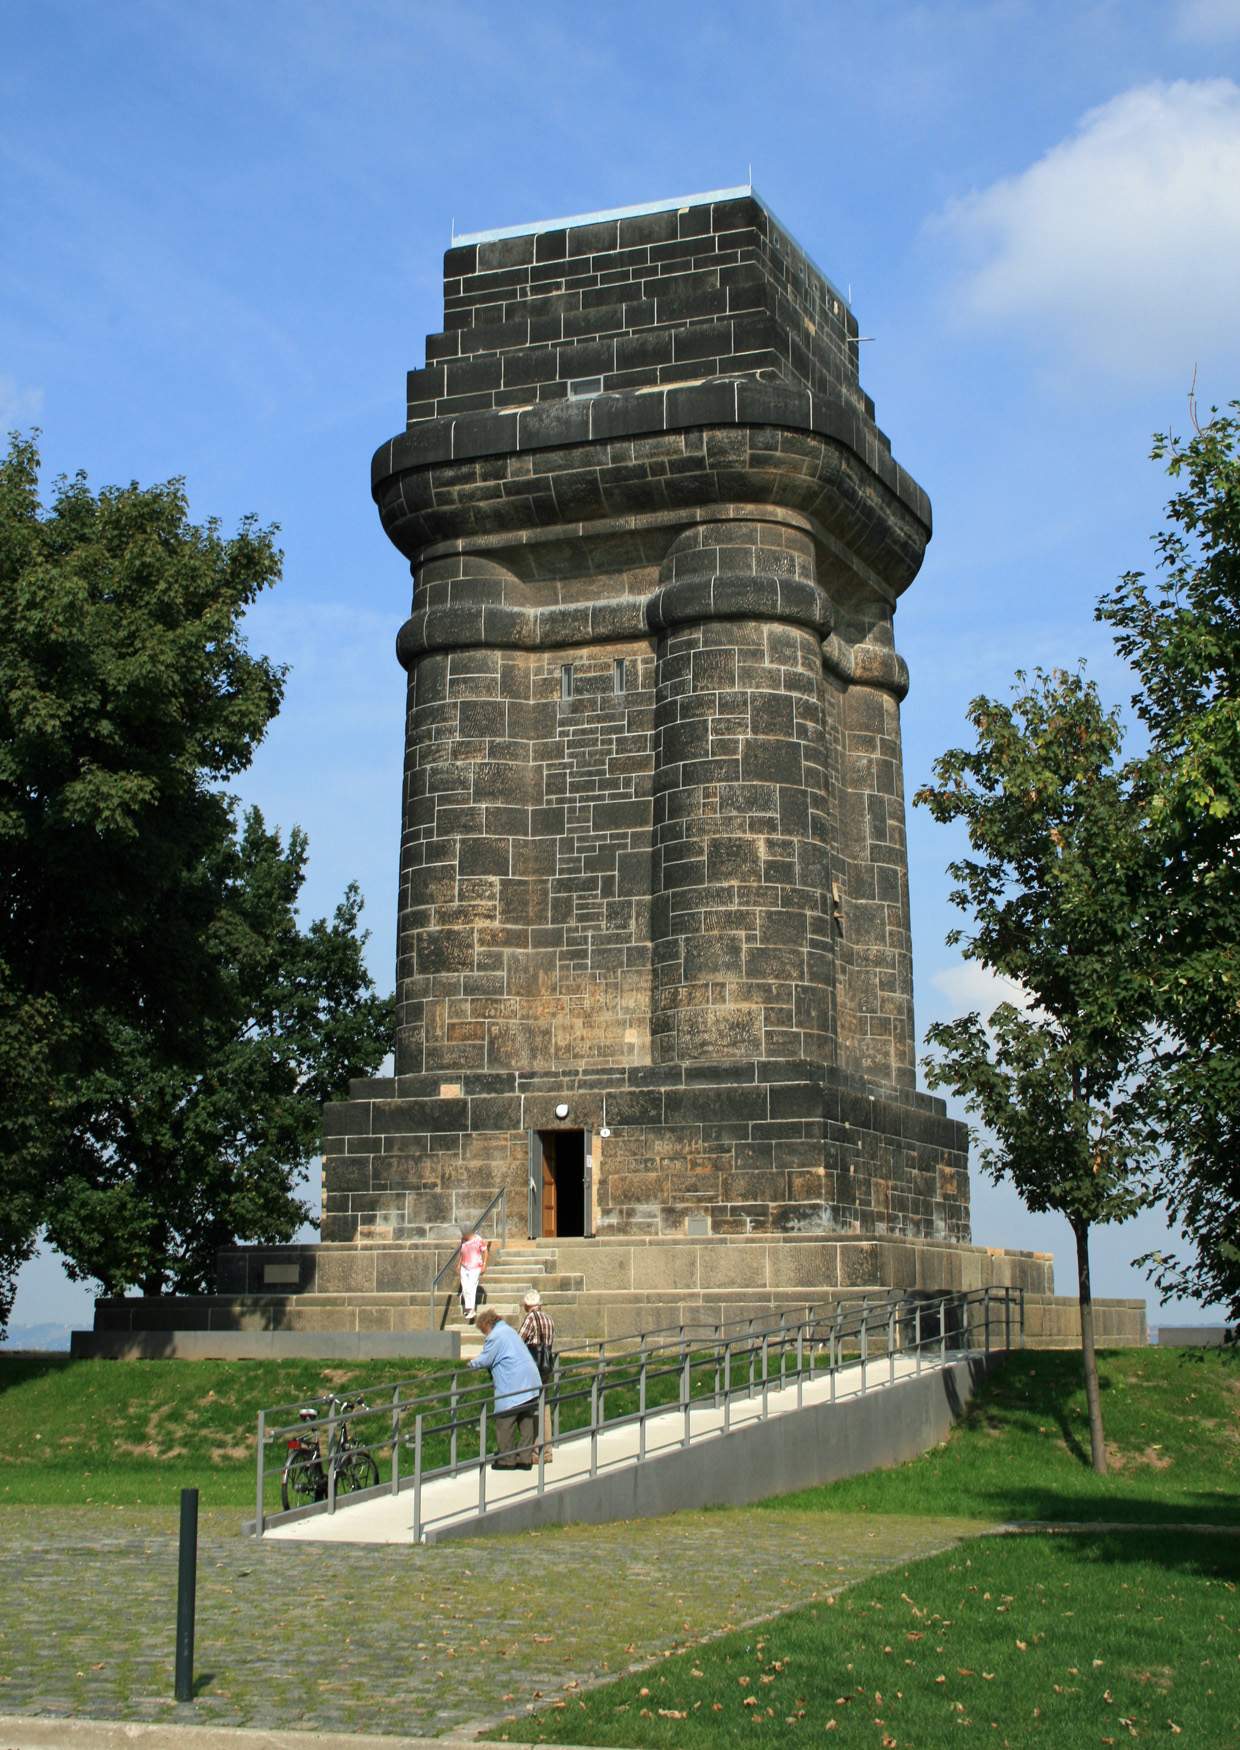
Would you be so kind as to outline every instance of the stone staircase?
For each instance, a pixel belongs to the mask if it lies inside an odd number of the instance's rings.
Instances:
[[[553,1320],[565,1309],[574,1307],[585,1286],[583,1275],[560,1273],[555,1246],[542,1242],[507,1242],[492,1245],[491,1258],[483,1280],[487,1293],[487,1305],[513,1325],[519,1325],[523,1314],[522,1300],[527,1289],[537,1288]],[[462,1358],[467,1359],[481,1348],[482,1338],[475,1325],[468,1323],[460,1313],[458,1300],[444,1328],[459,1335]]]

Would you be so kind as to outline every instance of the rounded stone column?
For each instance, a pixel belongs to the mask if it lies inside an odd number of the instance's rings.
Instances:
[[[514,846],[528,838],[534,798],[528,721],[529,655],[504,646],[517,586],[510,573],[495,564],[468,556],[431,562],[419,576],[414,614],[398,635],[398,656],[409,672],[398,920],[396,1074],[482,1070],[495,1043],[487,1030],[503,1024],[509,949],[529,949],[529,896]]]
[[[900,708],[908,687],[908,669],[895,650],[890,612],[873,612],[852,629],[853,639],[833,635],[823,647],[826,667],[842,686],[839,705],[840,780],[838,816],[844,899],[838,950],[840,981],[839,1058],[841,1066],[883,1084],[912,1089],[916,1080],[916,1046]]]
[[[815,581],[813,540],[800,520],[755,520],[704,522],[680,536],[668,554],[649,618],[658,631],[655,748],[653,886],[653,1057],[658,1064],[754,1058],[833,1061],[835,984],[825,798],[825,750],[821,691],[822,639],[830,630],[829,602]]]

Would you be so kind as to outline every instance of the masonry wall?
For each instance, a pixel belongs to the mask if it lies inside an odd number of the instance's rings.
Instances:
[[[410,1241],[448,1231],[505,1190],[510,1233],[524,1231],[530,1132],[571,1127],[593,1137],[591,1226],[597,1234],[883,1233],[958,1241],[969,1236],[966,1137],[937,1101],[917,1092],[899,718],[908,673],[894,648],[893,615],[930,535],[926,496],[895,462],[856,379],[856,324],[837,293],[754,198],[464,244],[445,259],[445,322],[410,381],[408,429],[375,457],[375,494],[387,533],[411,563],[415,592],[397,650],[409,676],[398,942],[396,1077],[326,1112],[325,1240]]]

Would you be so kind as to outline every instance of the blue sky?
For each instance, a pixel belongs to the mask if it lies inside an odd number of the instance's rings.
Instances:
[[[799,3],[424,5],[415,0],[209,0],[9,0],[0,80],[0,425],[41,428],[48,475],[85,468],[95,484],[186,475],[195,513],[233,525],[248,510],[281,525],[286,580],[251,617],[253,642],[293,666],[286,705],[243,788],[274,821],[310,832],[309,909],[328,910],[350,876],[364,885],[376,978],[392,982],[403,685],[391,646],[408,606],[408,573],[381,533],[367,490],[369,454],[403,424],[404,376],[439,323],[441,256],[451,234],[743,183],[747,177],[853,303],[863,328],[863,378],[899,458],[932,495],[937,533],[895,628],[913,677],[904,717],[910,794],[940,750],[965,736],[964,707],[978,691],[1005,692],[1014,668],[1083,658],[1111,698],[1131,692],[1092,605],[1120,571],[1148,564],[1166,483],[1147,458],[1152,431],[1183,428],[1194,366],[1205,406],[1240,394],[1240,0]],[[952,835],[915,810],[909,819],[920,1023],[984,1002],[977,975],[944,946]],[[1060,1292],[1073,1290],[1067,1227],[975,1179],[976,1239],[1055,1251]],[[89,1296],[46,1261],[27,1267],[14,1321],[89,1320]],[[1127,1261],[1165,1237],[1153,1215],[1096,1240],[1095,1292],[1147,1293]]]

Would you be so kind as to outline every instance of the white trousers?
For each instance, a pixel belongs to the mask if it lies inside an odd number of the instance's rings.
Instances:
[[[481,1274],[481,1269],[467,1267],[462,1265],[459,1272],[461,1294],[465,1312],[469,1314],[475,1311],[477,1289]]]

